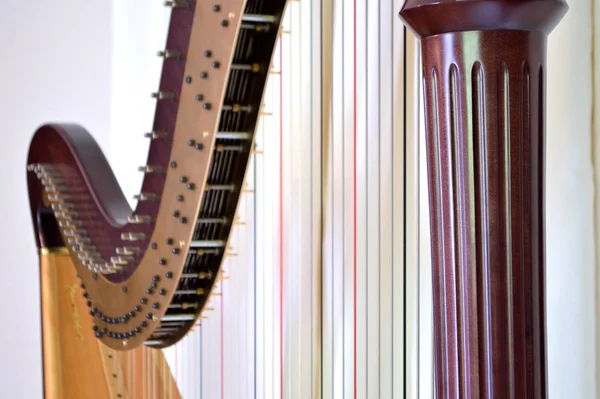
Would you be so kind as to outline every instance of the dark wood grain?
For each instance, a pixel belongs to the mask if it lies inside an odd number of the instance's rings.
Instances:
[[[546,46],[547,36],[567,10],[566,3],[558,0],[501,0],[441,1],[409,0],[399,14],[421,39],[422,50],[433,277],[436,392],[438,398],[547,398],[545,320],[545,236],[544,213]]]
[[[82,127],[75,124],[51,123],[41,126],[35,133],[30,145],[28,164],[48,163],[57,167],[65,177],[65,183],[77,207],[89,236],[100,254],[106,259],[115,255],[115,248],[122,246],[121,233],[140,232],[150,238],[155,224],[132,224],[127,222],[127,217],[134,213],[156,217],[160,203],[151,201],[138,201],[135,211],[131,209],[104,154],[92,136]],[[175,92],[175,101],[157,101],[152,131],[166,132],[170,135],[164,139],[151,141],[146,165],[158,165],[167,170],[171,154],[172,134],[174,130],[178,106],[178,96],[181,90],[186,59],[171,58],[164,61],[158,90]],[[192,1],[189,9],[177,9],[173,12],[167,34],[166,48],[186,53],[188,48],[195,1]],[[44,209],[42,202],[42,185],[33,172],[28,172],[28,182],[31,212],[34,220],[38,220],[36,215]],[[161,194],[165,183],[165,174],[155,174],[144,175],[141,192]],[[111,280],[117,282],[126,280],[135,270],[144,251],[141,251],[132,266],[123,269],[122,273],[105,276]],[[44,231],[50,232],[56,230],[42,228],[40,232],[38,223],[34,223],[39,246],[39,239]],[[62,242],[60,235],[45,239],[54,242]],[[146,249],[150,242],[147,241],[135,244]],[[52,223],[50,215],[46,215],[44,222]]]

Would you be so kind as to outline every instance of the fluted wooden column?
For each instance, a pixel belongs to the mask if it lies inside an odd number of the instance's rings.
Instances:
[[[545,320],[545,243],[544,210],[546,55],[547,36],[568,9],[563,0],[470,0],[464,1],[408,0],[400,13],[401,17],[421,39],[422,49],[433,274],[436,391],[438,398],[547,398]]]

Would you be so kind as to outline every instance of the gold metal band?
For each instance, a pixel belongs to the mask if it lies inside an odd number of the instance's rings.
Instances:
[[[43,247],[39,249],[39,253],[40,255],[59,254],[68,255],[69,253],[68,249],[65,247]]]

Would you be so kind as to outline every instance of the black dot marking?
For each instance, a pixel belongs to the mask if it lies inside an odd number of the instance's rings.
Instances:
[[[166,295],[166,289],[162,288],[161,290],[160,288],[159,294],[163,296]]]
[[[188,145],[189,146],[195,146],[196,143],[195,140],[191,139],[190,140],[189,139],[187,143]]]
[[[179,248],[175,248],[172,250],[173,254],[179,254],[180,252]]]
[[[127,286],[122,286],[122,291],[123,293],[127,293],[128,291],[128,290]]]
[[[160,281],[160,277],[159,275],[155,275],[154,277],[153,275],[153,281],[156,282]]]
[[[155,242],[151,244],[151,248],[154,250],[158,249],[157,248],[157,242],[156,244]]]
[[[166,265],[167,262],[165,258],[161,258],[159,261],[159,264],[162,265]]]
[[[209,103],[205,103],[204,102],[203,107],[206,110],[210,110],[211,108],[211,104]]]
[[[187,218],[185,217],[181,217],[180,221],[182,224],[186,224],[187,222]]]
[[[229,23],[227,20],[222,20],[221,22],[221,26],[226,27],[230,24]]]
[[[177,218],[178,217],[180,216],[180,212],[176,210],[176,211],[173,212],[173,216]]]
[[[154,309],[159,309],[160,305],[159,303],[154,303],[153,306]]]
[[[204,56],[208,58],[212,57],[212,52],[210,50],[206,50],[204,53]]]
[[[204,71],[200,73],[200,77],[203,79],[209,78],[208,77],[208,72]]]
[[[202,143],[197,143],[195,146],[196,149],[199,150],[203,150],[204,146]]]
[[[201,94],[197,94],[195,98],[198,101],[202,101],[204,100],[204,96]]]
[[[185,176],[183,176],[180,178],[180,182],[182,183],[186,183],[188,180],[189,179]]]
[[[176,161],[172,161],[170,165],[173,169],[177,167],[177,165]]]
[[[147,304],[148,300],[148,299],[144,297],[145,298],[143,298],[140,300],[141,304]]]
[[[187,185],[187,187],[189,190],[193,190],[195,189],[195,185],[192,183],[191,183]]]
[[[171,279],[173,277],[173,273],[169,271],[170,272],[165,273],[165,277]]]
[[[175,241],[171,238],[169,238],[166,240],[166,244],[168,245],[172,245],[174,242]]]
[[[220,63],[217,61],[213,61],[215,62],[211,62],[213,63],[211,64],[213,68],[218,69],[220,67]]]
[[[220,12],[221,8],[221,6],[219,5],[214,5],[212,9],[213,9],[214,12]]]
[[[187,76],[185,79],[186,83],[190,84],[192,82],[192,78],[191,76]]]
[[[178,195],[177,197],[177,201],[182,202],[184,201],[184,199],[183,195]]]

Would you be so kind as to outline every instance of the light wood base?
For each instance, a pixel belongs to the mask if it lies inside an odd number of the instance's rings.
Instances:
[[[92,320],[73,264],[65,249],[40,251],[40,267],[42,299],[42,314],[45,399],[118,398],[128,398],[143,399],[150,397],[170,399],[178,399],[180,395],[161,350],[153,350],[143,346],[128,352],[117,352],[106,347],[94,336]]]

